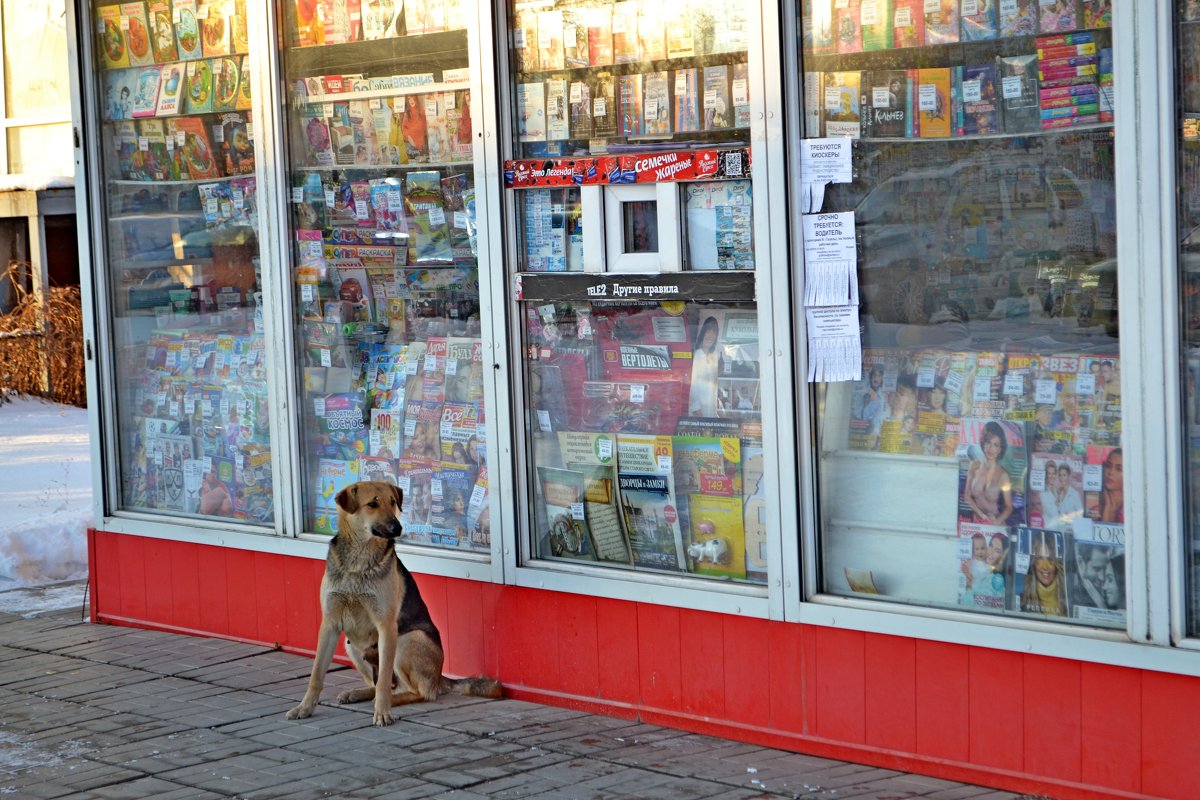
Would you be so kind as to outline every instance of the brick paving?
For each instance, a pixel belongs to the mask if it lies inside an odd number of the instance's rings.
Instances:
[[[371,726],[371,703],[338,707],[336,693],[360,681],[352,669],[336,666],[330,671],[320,707],[308,721],[286,721],[283,714],[302,696],[310,660],[253,645],[86,623],[83,618],[84,586],[78,583],[79,608],[45,609],[36,590],[10,590],[0,622],[0,793],[25,798],[200,800],[226,798],[303,800],[328,797],[428,800],[769,800],[777,797],[834,800],[1018,800],[1021,796],[984,787],[777,750],[635,722],[507,699],[494,701],[452,696],[395,710],[396,724],[384,729]]]

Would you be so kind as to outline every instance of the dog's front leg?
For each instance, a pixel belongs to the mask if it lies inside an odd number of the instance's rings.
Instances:
[[[317,648],[310,677],[305,694],[301,702],[286,713],[286,719],[298,719],[310,717],[319,699],[326,673],[339,637],[339,631],[332,625],[323,621],[319,631]]]
[[[391,714],[392,686],[392,679],[395,667],[398,632],[394,620],[384,620],[379,622],[378,650],[379,662],[376,671],[376,680],[374,702],[374,726],[386,726],[392,724],[393,718]]]

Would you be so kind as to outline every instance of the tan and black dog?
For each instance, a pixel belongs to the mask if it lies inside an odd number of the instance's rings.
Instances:
[[[500,682],[484,677],[451,680],[442,675],[444,655],[440,637],[414,580],[395,552],[394,543],[402,531],[399,519],[403,497],[400,489],[386,482],[360,482],[343,489],[335,498],[339,511],[337,535],[330,541],[325,571],[320,590],[322,619],[312,671],[303,700],[286,714],[288,720],[309,717],[318,702],[326,673],[341,633],[346,634],[346,651],[367,686],[339,694],[338,703],[351,703],[374,699],[374,724],[381,727],[392,723],[391,706],[437,699],[440,694],[453,693],[487,697],[501,697]],[[394,664],[393,670],[379,669],[380,664]]]

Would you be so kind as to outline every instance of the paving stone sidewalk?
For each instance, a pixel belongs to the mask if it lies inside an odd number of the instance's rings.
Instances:
[[[758,798],[1017,800],[1018,794],[766,748],[629,721],[507,699],[494,701],[449,696],[396,710],[397,723],[384,729],[371,726],[371,705],[336,706],[337,692],[360,681],[352,669],[334,667],[325,686],[325,701],[307,721],[286,721],[283,714],[301,698],[311,661],[249,644],[85,623],[83,583],[0,593],[0,793],[22,798],[247,798],[387,798],[597,800],[604,798],[750,800]]]

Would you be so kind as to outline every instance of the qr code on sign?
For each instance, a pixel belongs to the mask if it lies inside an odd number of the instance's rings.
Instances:
[[[744,176],[743,155],[741,152],[728,152],[723,154],[724,158],[724,173],[726,177],[740,177]]]

